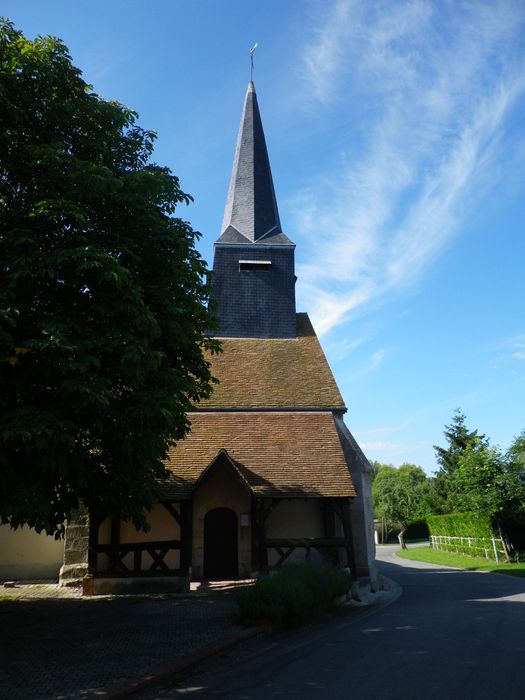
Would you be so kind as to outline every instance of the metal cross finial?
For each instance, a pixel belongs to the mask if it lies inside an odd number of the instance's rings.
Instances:
[[[250,50],[250,58],[251,68],[250,79],[252,82],[253,78],[254,62],[253,56],[256,49],[258,45],[257,41],[252,48]]]

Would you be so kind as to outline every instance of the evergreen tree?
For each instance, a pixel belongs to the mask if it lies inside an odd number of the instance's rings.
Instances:
[[[433,508],[436,513],[447,513],[452,512],[454,508],[452,496],[455,487],[453,477],[460,465],[462,456],[469,450],[477,446],[487,446],[487,441],[485,435],[480,435],[477,430],[471,431],[466,425],[466,417],[458,408],[453,416],[451,424],[445,426],[444,434],[448,443],[447,447],[434,446],[440,467],[433,480],[431,500],[433,504]]]

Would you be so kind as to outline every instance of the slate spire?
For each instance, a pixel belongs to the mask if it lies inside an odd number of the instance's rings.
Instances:
[[[214,333],[219,337],[266,338],[296,338],[294,244],[282,231],[275,196],[267,150],[253,82],[250,81],[245,99],[221,235],[215,246],[210,298],[215,309],[217,324]]]
[[[230,242],[249,242],[253,243],[277,236],[280,240],[275,242],[290,243],[282,233],[270,166],[254,83],[250,81],[246,93],[233,166],[221,232],[221,238]]]

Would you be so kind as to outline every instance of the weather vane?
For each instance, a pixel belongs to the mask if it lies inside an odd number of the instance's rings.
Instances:
[[[256,49],[258,45],[257,41],[252,48],[250,50],[250,61],[251,67],[250,78],[251,82],[253,80],[254,60],[254,54]]]

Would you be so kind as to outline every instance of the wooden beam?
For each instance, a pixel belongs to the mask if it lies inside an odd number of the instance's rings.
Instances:
[[[150,571],[156,570],[160,570],[164,571],[169,572],[170,570],[166,563],[164,562],[164,558],[168,552],[170,548],[168,547],[164,547],[160,548],[156,547],[148,547],[146,550],[151,557],[153,561],[150,567]]]
[[[192,526],[193,504],[192,500],[188,501],[182,501],[180,504],[180,513],[181,517],[180,532],[181,547],[180,550],[180,568],[184,575],[191,576],[192,560]]]
[[[95,548],[96,552],[104,554],[108,557],[110,564],[109,571],[119,572],[125,574],[139,574],[144,573],[142,570],[142,556],[143,552],[147,552],[153,560],[149,570],[161,570],[172,574],[176,572],[180,572],[180,566],[176,571],[170,569],[164,561],[164,558],[169,551],[175,549],[180,549],[181,545],[181,540],[165,540],[145,542],[103,545],[97,544]],[[122,560],[129,554],[133,554],[133,564],[131,570]]]
[[[169,549],[180,549],[181,545],[180,539],[174,539],[172,540],[148,541],[133,543],[121,543],[117,545],[112,545],[98,544],[96,547],[97,551],[105,554],[122,551],[126,554],[138,550],[146,550],[150,547],[158,548],[165,547]]]
[[[341,499],[341,508],[343,519],[343,526],[345,538],[347,542],[346,546],[349,566],[352,580],[357,580],[357,570],[354,545],[353,538],[353,534],[351,524],[350,504],[349,499]]]
[[[259,572],[264,574],[268,573],[268,558],[266,536],[265,509],[262,499],[257,499],[255,509],[256,512],[255,525],[257,541],[258,561]]]
[[[273,548],[282,547],[302,547],[306,548],[311,547],[347,547],[347,541],[346,537],[322,537],[318,538],[310,537],[308,538],[273,538],[266,540],[267,547]]]
[[[272,511],[278,506],[282,499],[278,498],[271,500],[270,504],[263,509],[264,521],[268,518]]]
[[[326,499],[324,502],[326,506],[328,506],[336,515],[342,523],[344,518],[343,513],[339,499]]]
[[[172,503],[164,501],[163,500],[162,504],[170,514],[182,530],[182,520],[179,514],[172,504]]]
[[[133,571],[136,572],[140,572],[142,569],[142,550],[138,549],[134,551],[133,555]]]
[[[326,538],[332,539],[336,536],[335,523],[335,519],[336,515],[334,510],[327,501],[323,501],[322,505],[323,509],[324,525],[324,534]],[[331,560],[333,565],[337,565],[339,561],[339,558],[337,549],[330,547],[323,547],[325,548],[318,549],[323,556],[328,556]]]
[[[279,568],[295,549],[295,547],[291,547],[289,548],[285,551],[284,552],[282,548],[278,547],[275,548],[280,558],[278,561],[274,566],[274,568]]]
[[[120,519],[112,518],[111,521],[110,537],[110,541],[112,545],[116,545],[120,543]]]

